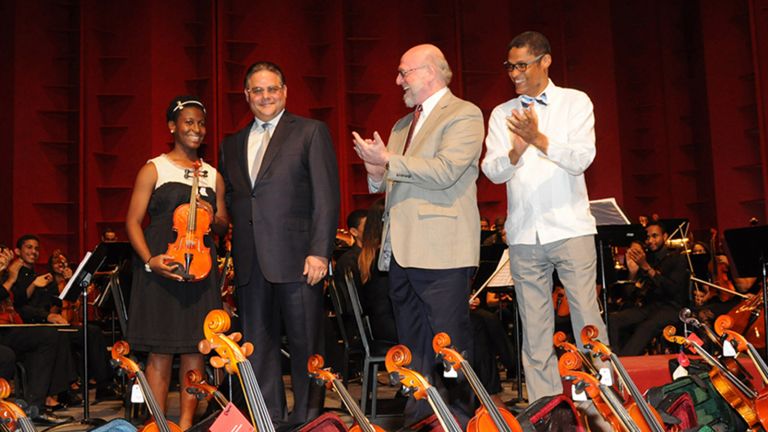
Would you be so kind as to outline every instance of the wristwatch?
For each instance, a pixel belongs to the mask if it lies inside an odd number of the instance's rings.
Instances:
[[[144,265],[145,272],[152,273],[152,270],[149,263],[149,259]],[[151,261],[151,258],[150,259]]]

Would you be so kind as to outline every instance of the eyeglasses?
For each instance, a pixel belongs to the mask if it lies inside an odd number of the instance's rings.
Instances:
[[[420,66],[405,70],[398,70],[398,74],[399,74],[401,78],[405,79],[407,75],[416,70],[427,67],[429,65],[422,65]]]
[[[254,87],[245,90],[249,93],[256,96],[263,96],[265,92],[270,95],[274,95],[280,92],[284,88],[284,84],[279,86],[270,86],[265,89],[260,87]]]
[[[523,62],[515,63],[511,63],[508,61],[503,61],[503,65],[508,72],[511,72],[516,69],[520,72],[525,72],[529,66],[541,60],[545,54],[541,54],[531,61],[527,63]]]

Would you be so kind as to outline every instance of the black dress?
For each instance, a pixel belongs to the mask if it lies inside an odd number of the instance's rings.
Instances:
[[[159,353],[196,353],[198,342],[204,338],[203,322],[206,315],[211,309],[222,308],[216,280],[216,254],[213,239],[207,234],[204,242],[211,252],[213,267],[207,278],[198,282],[178,282],[144,270],[144,262],[134,253],[132,287],[130,296],[127,338],[132,350]],[[152,256],[165,253],[169,244],[175,240],[176,234],[173,230],[173,212],[180,204],[189,203],[192,179],[184,179],[184,169],[172,163],[164,154],[151,160],[158,172],[158,179],[147,209],[151,223],[144,229],[144,235]],[[216,208],[215,194],[216,170],[204,162],[202,169],[207,172],[207,177],[200,177],[200,197]]]

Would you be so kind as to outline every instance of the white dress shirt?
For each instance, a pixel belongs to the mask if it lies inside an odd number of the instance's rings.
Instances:
[[[496,107],[491,114],[486,142],[487,152],[481,166],[483,173],[495,184],[506,183],[508,210],[506,228],[508,243],[532,245],[538,243],[545,244],[560,240],[596,233],[595,219],[590,213],[587,189],[583,173],[591,164],[596,154],[595,141],[593,106],[588,96],[581,91],[558,87],[550,80],[543,93],[547,95],[547,105],[533,104],[538,117],[539,131],[548,137],[547,155],[531,144],[524,152],[516,165],[511,164],[509,153],[512,147],[511,134],[506,125],[506,118],[510,116],[512,110],[523,108],[519,96]]]

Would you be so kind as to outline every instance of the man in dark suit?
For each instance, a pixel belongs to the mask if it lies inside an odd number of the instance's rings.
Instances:
[[[223,142],[219,168],[226,184],[226,198],[233,224],[232,246],[240,313],[245,339],[253,343],[255,350],[250,359],[273,422],[302,423],[318,415],[322,401],[310,397],[310,382],[306,369],[308,356],[319,351],[322,307],[322,280],[326,275],[335,237],[340,200],[336,159],[329,132],[322,122],[300,117],[285,111],[287,92],[284,76],[278,65],[268,62],[258,62],[246,71],[244,95],[256,119]],[[295,405],[290,417],[286,417],[286,403],[280,367],[281,322],[287,334],[291,359],[291,374]]]

